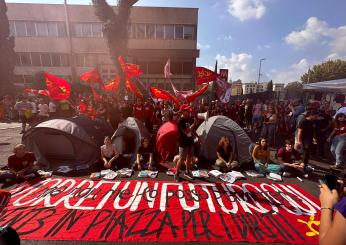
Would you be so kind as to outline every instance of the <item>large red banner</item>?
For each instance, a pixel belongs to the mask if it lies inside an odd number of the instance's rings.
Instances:
[[[50,178],[39,182],[23,184],[12,190],[12,198],[8,206],[2,213],[0,219],[0,225],[9,225],[16,229],[22,239],[43,240],[121,241],[196,241],[229,242],[245,241],[249,242],[264,243],[318,244],[318,230],[320,211],[317,199],[303,191],[295,185],[271,183],[238,183],[234,184],[220,183],[175,183],[156,181],[115,180],[115,181],[80,179]]]

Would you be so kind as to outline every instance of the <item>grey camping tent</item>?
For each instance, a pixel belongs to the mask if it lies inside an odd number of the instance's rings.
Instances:
[[[236,155],[239,162],[242,163],[250,162],[252,160],[251,156],[249,152],[249,147],[252,143],[250,139],[243,129],[236,123],[232,120],[227,117],[223,116],[213,116],[206,121],[201,124],[197,130],[197,134],[201,139],[202,142],[200,152],[200,156],[205,159],[211,161],[215,161],[217,157],[216,153],[219,141],[222,136],[228,136],[231,142],[233,150]]]
[[[100,158],[100,147],[103,143],[105,135],[111,135],[113,131],[110,125],[104,121],[100,120],[95,120],[85,117],[75,117],[77,118],[61,119],[56,119],[45,121],[37,125],[25,133],[22,140],[27,147],[27,149],[35,153],[38,162],[49,167],[53,168],[57,165],[71,165],[87,164],[89,165],[97,162]]]
[[[137,119],[129,116],[126,120],[119,124],[118,128],[112,136],[112,140],[120,154],[126,155],[130,155],[134,156],[137,152],[141,144],[141,139],[145,137],[150,139],[150,135],[147,129],[143,123]]]

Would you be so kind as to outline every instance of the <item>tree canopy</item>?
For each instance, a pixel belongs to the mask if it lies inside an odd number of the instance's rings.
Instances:
[[[308,72],[301,76],[301,81],[304,83],[313,83],[317,82],[333,80],[346,78],[346,61],[338,59],[339,60],[332,60],[313,66],[313,68],[308,70]]]
[[[15,67],[15,59],[16,55],[14,49],[15,44],[14,41],[14,37],[10,36],[9,21],[6,12],[7,12],[7,8],[6,4],[4,0],[0,0],[0,58],[0,93],[4,94],[13,92],[14,88],[13,82],[14,74],[13,72]]]
[[[299,91],[301,91],[303,87],[303,84],[297,81],[289,83],[285,86],[285,90],[294,92]]]

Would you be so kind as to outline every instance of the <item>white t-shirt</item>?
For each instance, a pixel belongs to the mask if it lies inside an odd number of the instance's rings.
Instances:
[[[35,102],[31,102],[32,106],[32,113],[35,114],[37,113],[37,107]]]
[[[54,102],[49,102],[49,113],[55,113],[56,111],[56,107],[57,107]]]
[[[46,116],[48,117],[49,115],[48,110],[49,112],[49,108],[47,104],[40,104],[38,105],[39,113],[38,115],[41,116]]]

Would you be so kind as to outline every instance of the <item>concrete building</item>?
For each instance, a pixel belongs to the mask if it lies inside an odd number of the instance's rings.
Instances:
[[[273,91],[276,92],[283,92],[284,90],[285,84],[281,83],[274,83],[273,86]]]
[[[77,80],[80,74],[97,66],[105,82],[110,81],[114,78],[115,72],[114,66],[111,61],[106,41],[102,34],[103,25],[95,15],[93,5],[68,5],[66,9],[63,4],[35,4],[7,3],[8,9],[7,13],[10,23],[10,30],[15,39],[15,50],[17,54],[17,61],[15,72],[17,84],[31,83],[35,74],[40,71],[46,71],[58,76],[70,80]],[[198,9],[186,8],[137,7],[132,7],[128,26],[129,36],[128,46],[129,50],[128,62],[139,64],[144,74],[141,79],[144,84],[150,83],[156,86],[168,89],[171,85],[164,79],[163,70],[166,62],[170,57],[172,74],[171,81],[180,89],[188,89],[194,86],[193,72],[199,52],[197,48],[197,37]],[[71,58],[74,59],[76,76],[72,78]],[[69,19],[71,33],[68,32],[67,15]]]
[[[231,92],[231,96],[238,96],[242,94],[242,83],[239,79],[239,81],[236,81],[232,82]]]

